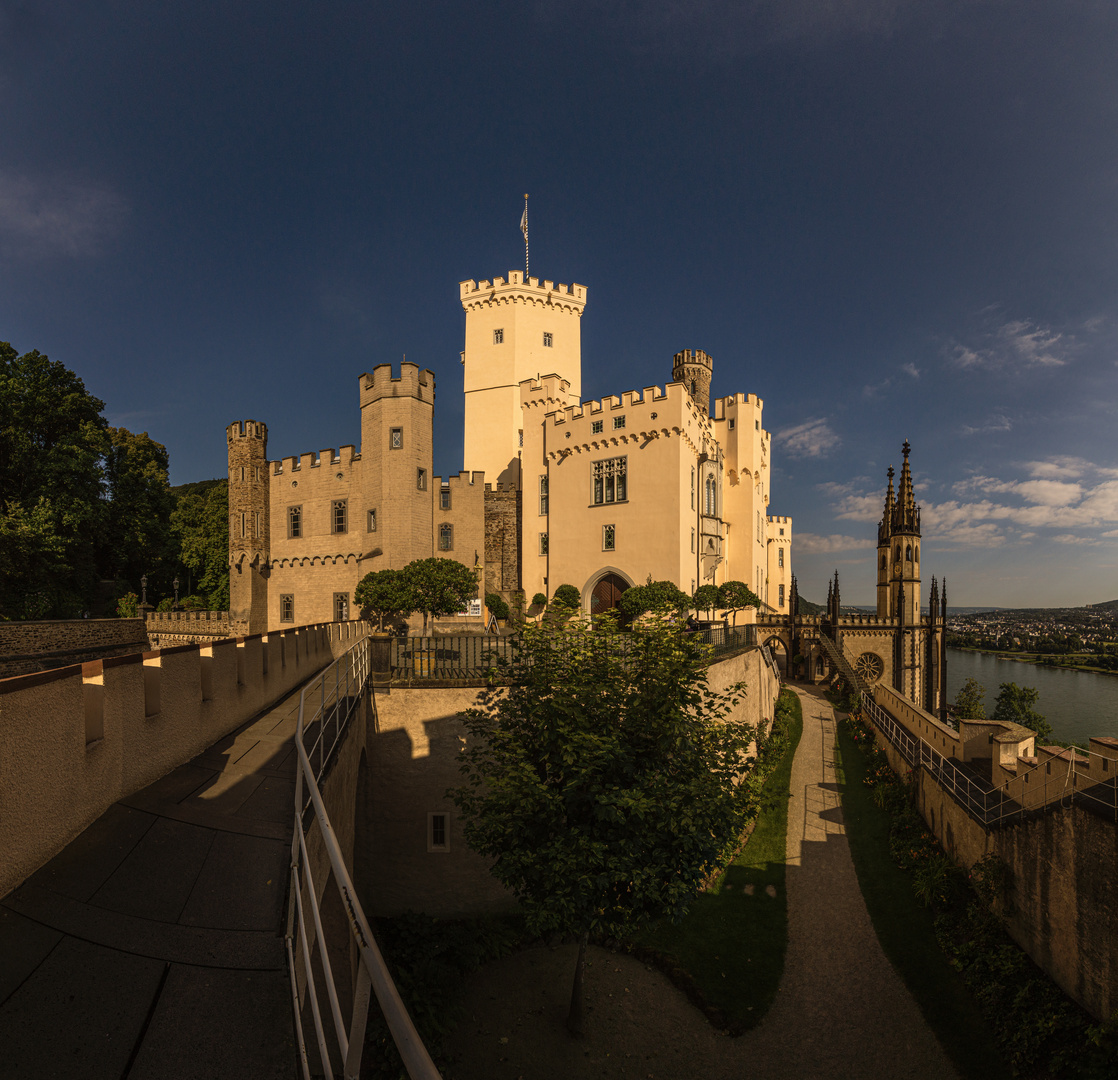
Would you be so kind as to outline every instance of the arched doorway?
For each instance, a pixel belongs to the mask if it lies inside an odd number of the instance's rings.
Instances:
[[[769,648],[770,652],[773,657],[782,676],[786,679],[789,675],[788,653],[787,647],[783,639],[777,636],[772,636],[764,644]]]
[[[606,573],[595,585],[590,596],[590,612],[592,616],[601,614],[617,607],[621,596],[630,586],[619,575],[612,573]]]

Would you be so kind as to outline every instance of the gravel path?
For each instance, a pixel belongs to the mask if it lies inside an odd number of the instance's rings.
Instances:
[[[573,948],[527,950],[486,967],[467,986],[464,1019],[448,1044],[457,1061],[447,1076],[460,1080],[575,1080],[579,1078],[648,1077],[658,1080],[749,1078],[753,1080],[877,1080],[947,1080],[957,1075],[915,1003],[881,951],[861,896],[844,831],[834,767],[835,719],[830,705],[814,689],[795,687],[803,703],[804,731],[793,766],[787,845],[788,952],[777,1002],[759,1027],[736,1040],[718,1034],[661,973],[632,958],[592,949],[587,977],[588,1036],[579,1042],[568,1037],[563,1026],[574,960]]]

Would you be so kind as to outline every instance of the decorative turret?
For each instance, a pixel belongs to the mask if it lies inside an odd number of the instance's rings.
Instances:
[[[896,502],[892,509],[891,530],[893,534],[900,532],[920,537],[920,509],[915,502],[910,468],[908,460],[911,448],[906,438],[902,448],[904,459]]]
[[[683,350],[675,354],[673,361],[672,381],[684,384],[694,402],[705,417],[709,415],[710,388],[712,375],[712,357],[700,350]]]
[[[919,550],[920,546],[920,508],[915,501],[909,460],[910,444],[905,439],[902,450],[904,460],[898,487],[895,496],[893,485],[894,470],[890,466],[882,520],[879,526],[877,565],[877,612],[879,616],[895,618],[900,614],[899,592],[905,591],[905,617],[910,624],[919,620],[920,604]]]

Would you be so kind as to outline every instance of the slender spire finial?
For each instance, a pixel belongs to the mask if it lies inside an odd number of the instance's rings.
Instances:
[[[528,200],[529,196],[526,192],[524,196],[525,202],[524,209],[520,225],[520,228],[524,237],[525,247],[525,276],[526,282],[529,275],[529,247],[528,224]]]

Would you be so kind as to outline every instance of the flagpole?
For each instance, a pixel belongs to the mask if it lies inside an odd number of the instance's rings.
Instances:
[[[527,281],[529,274],[529,248],[528,225],[528,201],[529,195],[525,192],[525,203],[521,225],[521,230],[523,234],[525,243],[525,280]]]

